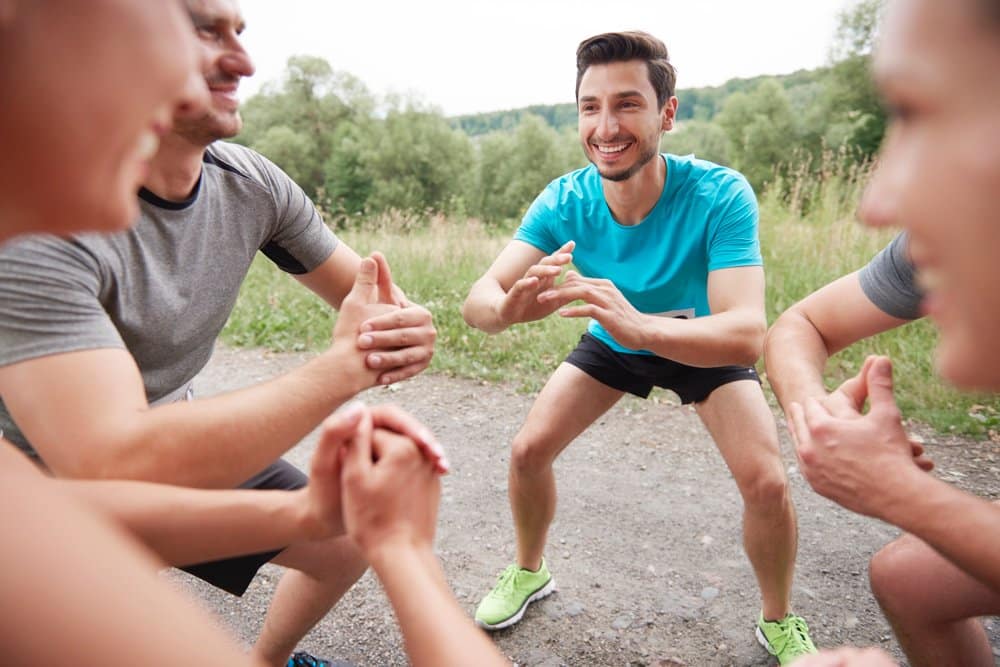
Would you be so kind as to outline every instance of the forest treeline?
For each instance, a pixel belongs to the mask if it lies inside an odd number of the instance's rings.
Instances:
[[[354,219],[391,210],[473,217],[491,225],[518,219],[539,191],[554,177],[586,164],[576,133],[576,112],[574,104],[542,106],[450,118],[416,98],[393,95],[377,98],[357,76],[334,70],[325,60],[311,56],[290,57],[283,77],[266,85],[243,105],[244,131],[236,140],[263,153],[288,172],[318,204],[332,223],[348,227]],[[886,119],[870,77],[871,52],[883,0],[860,0],[840,14],[828,66],[787,75],[734,79],[719,87],[679,89],[678,124],[662,141],[663,151],[690,153],[741,170],[759,192],[767,186],[786,187],[805,173],[829,169],[832,161],[862,166],[874,155],[885,131]]]

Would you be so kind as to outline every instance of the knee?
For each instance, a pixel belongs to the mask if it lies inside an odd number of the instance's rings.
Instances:
[[[873,594],[881,607],[889,615],[894,616],[914,607],[911,595],[915,588],[913,582],[918,580],[922,560],[912,537],[905,536],[886,545],[872,557],[869,566],[869,580]]]
[[[515,438],[512,445],[511,458],[511,469],[516,474],[529,474],[551,465],[555,457],[545,445],[544,439],[536,435],[532,435],[522,431]]]
[[[346,581],[353,582],[361,578],[367,569],[368,564],[357,547],[347,537],[343,536],[325,541],[313,556],[309,558],[297,568],[315,580],[341,584]]]
[[[781,512],[789,503],[789,485],[788,480],[779,462],[778,464],[762,469],[740,484],[740,491],[747,508],[764,512]]]

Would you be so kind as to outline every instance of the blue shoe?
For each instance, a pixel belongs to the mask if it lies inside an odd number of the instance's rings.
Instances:
[[[286,667],[357,667],[351,663],[339,661],[333,662],[315,657],[308,653],[299,651],[293,654],[287,662]]]

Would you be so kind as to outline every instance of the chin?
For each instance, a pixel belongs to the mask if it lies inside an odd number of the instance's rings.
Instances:
[[[946,380],[957,388],[968,391],[977,391],[996,392],[1000,391],[1000,353],[996,353],[993,344],[977,346],[959,342],[943,333],[936,354],[936,364],[939,374]]]

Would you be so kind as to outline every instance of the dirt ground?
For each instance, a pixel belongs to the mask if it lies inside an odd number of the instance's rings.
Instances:
[[[754,580],[740,543],[741,502],[735,485],[697,416],[664,391],[645,401],[627,397],[568,448],[556,464],[560,501],[546,554],[559,592],[531,606],[520,624],[493,635],[500,649],[517,665],[554,667],[562,665],[737,666],[776,664],[752,637],[760,602]],[[454,471],[445,477],[436,549],[459,602],[470,613],[515,553],[505,485],[510,443],[533,398],[506,386],[426,374],[394,387],[367,391],[366,402],[398,402],[431,426],[447,449]],[[890,630],[871,595],[867,579],[867,561],[875,551],[899,533],[891,526],[849,513],[812,492],[797,471],[791,446],[782,428],[782,442],[799,518],[800,543],[793,598],[794,609],[808,620],[816,645],[879,645],[903,660]],[[319,656],[364,665],[407,665],[391,608],[370,571],[299,646]],[[970,491],[996,500],[1000,495],[1000,444],[935,437],[915,426],[937,464],[936,475]],[[191,592],[248,644],[257,634],[281,568],[266,565],[242,600],[217,591],[179,572],[166,575]],[[219,348],[196,385],[202,396],[256,383],[302,363],[304,356]],[[288,454],[289,461],[306,468],[315,443],[312,435]],[[1000,656],[1000,620],[986,619],[996,655]]]

